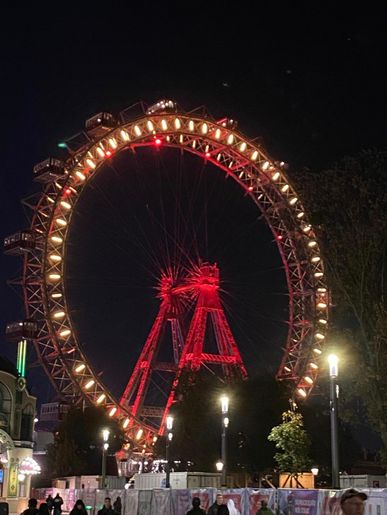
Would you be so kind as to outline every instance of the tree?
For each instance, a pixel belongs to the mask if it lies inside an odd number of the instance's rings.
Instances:
[[[370,422],[380,435],[384,444],[383,461],[387,466],[387,376],[385,372],[387,364],[387,305],[385,265],[387,238],[387,152],[372,151],[363,152],[357,157],[344,159],[333,168],[317,174],[306,170],[296,178],[321,244],[332,294],[334,331],[350,334],[345,343],[348,370],[357,370],[356,374],[347,374],[345,389],[363,402]]]
[[[54,443],[49,445],[47,449],[48,473],[48,477],[55,477],[76,475],[80,475],[86,467],[86,462],[79,451],[73,439],[69,438],[69,436],[65,434],[60,436],[56,433]]]
[[[49,474],[52,477],[96,473],[100,473],[101,461],[102,429],[106,427],[110,430],[109,445],[109,453],[114,453],[118,451],[124,442],[124,434],[115,421],[108,417],[104,409],[99,407],[89,407],[83,410],[79,408],[71,408],[54,432],[54,444],[49,445],[47,450]]]
[[[282,424],[272,428],[267,440],[274,442],[276,446],[280,451],[276,453],[274,457],[281,472],[288,472],[292,474],[296,474],[310,469],[311,461],[309,457],[310,447],[310,439],[304,427],[302,414],[298,412],[287,410],[282,415]]]

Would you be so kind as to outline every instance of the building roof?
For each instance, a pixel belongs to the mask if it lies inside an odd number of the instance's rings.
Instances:
[[[15,365],[9,360],[3,356],[0,355],[0,371],[3,371],[13,375],[17,378],[18,373]]]

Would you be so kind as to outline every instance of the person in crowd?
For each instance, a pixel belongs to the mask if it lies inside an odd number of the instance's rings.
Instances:
[[[70,515],[88,515],[84,502],[80,499],[78,499],[75,504],[72,510],[71,509]]]
[[[53,500],[53,515],[61,515],[62,511],[63,499],[59,494],[57,491],[57,493]]]
[[[365,493],[360,491],[353,488],[349,488],[343,492],[340,498],[340,503],[341,509],[344,515],[364,515],[365,509],[365,502],[368,497]]]
[[[106,497],[104,501],[104,507],[100,510],[98,511],[98,515],[116,515],[116,513],[113,508],[111,503],[111,499],[110,497]]]
[[[193,509],[192,507],[192,509],[188,511],[186,515],[206,515],[206,512],[202,509],[200,507],[200,498],[198,497],[193,497],[192,502]]]
[[[53,501],[54,501],[52,496],[53,495],[49,494],[46,500],[47,505],[50,513],[51,515],[53,508],[54,504]]]
[[[28,507],[27,509],[23,511],[21,515],[38,515],[39,511],[37,508],[37,505],[38,503],[36,498],[30,498],[28,502]]]
[[[229,515],[241,515],[240,512],[235,505],[235,503],[233,499],[229,499],[227,503],[227,507],[229,512]]]
[[[208,515],[230,515],[227,507],[224,503],[224,499],[222,494],[218,493],[216,496],[216,500],[214,504],[210,507],[208,511]]]
[[[261,506],[259,510],[256,513],[256,515],[273,515],[273,512],[268,508],[268,504],[267,501],[262,499],[260,502]]]
[[[119,515],[121,515],[122,510],[122,506],[121,497],[119,496],[118,495],[114,503],[113,504],[113,508],[115,512]]]
[[[39,507],[38,513],[40,514],[38,515],[50,515],[50,513],[48,505],[46,502],[42,502]]]

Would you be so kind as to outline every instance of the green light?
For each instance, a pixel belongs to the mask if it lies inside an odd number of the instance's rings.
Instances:
[[[68,147],[66,143],[64,142],[59,142],[57,146],[60,148],[67,149]]]
[[[17,369],[21,377],[25,377],[26,359],[26,355],[27,341],[23,339],[19,342],[18,346],[17,361]]]

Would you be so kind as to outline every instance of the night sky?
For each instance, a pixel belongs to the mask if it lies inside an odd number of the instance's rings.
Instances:
[[[267,149],[275,159],[287,161],[292,169],[303,166],[318,170],[340,158],[370,147],[385,148],[386,37],[385,32],[386,12],[368,5],[357,12],[353,4],[348,10],[308,8],[261,7],[253,16],[246,3],[227,8],[225,3],[196,3],[184,9],[165,3],[148,3],[144,11],[132,6],[122,9],[112,6],[83,12],[62,4],[62,12],[33,9],[3,9],[0,36],[2,91],[1,123],[2,139],[1,184],[1,237],[27,226],[20,200],[40,188],[32,182],[32,166],[57,151],[56,143],[82,129],[85,119],[101,110],[117,112],[141,99],[150,103],[167,96],[177,100],[186,111],[204,103],[215,117],[227,115],[238,120],[241,131],[252,137],[261,136]],[[115,392],[120,392],[157,311],[153,290],[159,270],[176,240],[183,241],[189,255],[218,262],[221,269],[227,314],[251,374],[275,370],[279,360],[287,311],[283,271],[275,245],[255,206],[215,168],[203,166],[201,160],[169,151],[143,152],[136,161],[129,156],[118,156],[107,169],[102,171],[77,208],[69,242],[72,250],[68,268],[68,284],[72,314],[88,356],[98,369],[104,369],[104,379]],[[19,259],[1,255],[0,326],[23,316],[19,296],[6,285],[7,279],[18,276]],[[49,401],[51,393],[43,380],[37,388],[38,371],[31,376],[31,388]],[[1,353],[14,358],[16,349],[1,336]],[[185,227],[176,227],[175,211],[184,212]],[[106,348],[112,349],[106,361]]]

